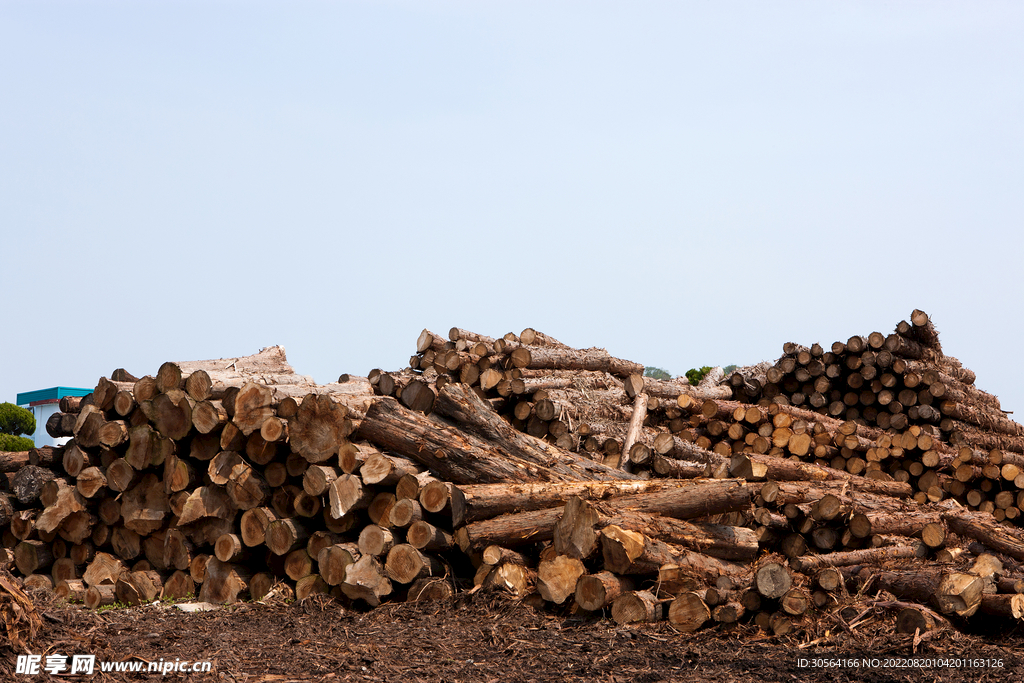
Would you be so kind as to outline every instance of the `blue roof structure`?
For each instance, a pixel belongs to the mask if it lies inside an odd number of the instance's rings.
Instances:
[[[51,387],[51,388],[16,394],[16,404],[23,406],[39,401],[59,399],[68,396],[84,396],[92,392],[92,389],[77,388],[69,387]]]

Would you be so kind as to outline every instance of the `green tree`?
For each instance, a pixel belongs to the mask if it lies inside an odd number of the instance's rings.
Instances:
[[[663,369],[656,367],[647,367],[643,376],[661,380],[670,380],[672,377],[670,373]]]
[[[0,451],[25,451],[34,447],[33,440],[19,435],[35,433],[36,428],[36,422],[32,412],[10,403],[1,403],[0,408]]]
[[[728,376],[737,370],[738,366],[734,364],[731,364],[724,367],[723,370],[725,375]]]
[[[713,368],[709,366],[704,366],[699,369],[694,368],[687,371],[685,375],[691,385],[697,385]]]

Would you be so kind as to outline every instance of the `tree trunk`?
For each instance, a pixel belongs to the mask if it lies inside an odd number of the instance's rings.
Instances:
[[[451,418],[499,449],[522,461],[543,467],[552,474],[547,478],[567,480],[607,480],[632,478],[619,470],[605,466],[583,457],[563,450],[514,429],[511,425],[495,412],[474,392],[465,385],[452,383],[444,386],[439,393],[435,408],[438,413]]]
[[[459,484],[526,481],[559,478],[545,469],[522,461],[477,437],[465,433],[435,417],[423,415],[404,408],[393,399],[381,398],[373,402],[360,424],[357,434],[381,447],[403,455],[422,464],[447,481]]]
[[[601,530],[601,546],[605,569],[618,574],[654,574],[664,565],[674,564],[703,579],[713,581],[721,576],[742,577],[749,577],[749,570],[741,565],[725,562],[651,539],[639,532],[629,531],[613,525]]]
[[[492,518],[504,514],[556,507],[562,505],[573,496],[591,500],[606,500],[619,497],[628,498],[634,495],[679,487],[683,483],[667,479],[627,480],[593,482],[505,483],[458,486],[451,496],[452,524],[457,527],[469,522]],[[424,505],[431,513],[440,511]]]
[[[701,481],[680,481],[681,486],[609,501],[606,508],[613,513],[627,509],[681,519],[696,517],[744,509],[751,504],[752,489],[734,480]],[[462,549],[481,548],[492,543],[510,547],[552,539],[555,525],[562,514],[562,507],[506,515],[469,524],[457,530],[455,537]]]

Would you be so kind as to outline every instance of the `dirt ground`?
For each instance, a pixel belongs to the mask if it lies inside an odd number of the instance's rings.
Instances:
[[[846,681],[1024,681],[1024,631],[1018,626],[990,623],[983,625],[987,632],[967,635],[948,629],[913,646],[913,637],[894,634],[891,613],[868,613],[850,632],[836,619],[824,618],[789,637],[772,637],[751,624],[732,628],[712,627],[693,634],[677,633],[667,622],[623,628],[597,615],[554,614],[497,594],[468,595],[442,602],[386,605],[370,611],[356,611],[321,596],[298,603],[242,603],[208,612],[187,613],[163,604],[92,612],[37,593],[33,595],[45,626],[30,649],[33,654],[93,654],[99,660],[211,660],[211,673],[167,674],[96,673],[92,676],[16,675],[16,654],[8,647],[0,648],[0,681],[88,680],[103,681],[173,680],[259,683],[299,681],[479,682],[532,681],[606,681],[610,683],[673,681],[741,682]],[[923,668],[908,659],[927,659]],[[957,668],[955,658],[968,659]],[[935,666],[937,659],[953,666]]]

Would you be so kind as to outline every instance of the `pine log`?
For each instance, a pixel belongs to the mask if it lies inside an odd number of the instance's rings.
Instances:
[[[613,525],[601,530],[601,546],[605,569],[618,574],[645,574],[656,573],[661,566],[671,564],[684,568],[695,576],[713,581],[719,577],[726,576],[738,578],[749,577],[748,569],[740,565],[721,561],[649,538],[642,533],[626,530]]]
[[[598,548],[601,529],[610,525],[644,533],[649,537],[722,559],[749,560],[755,557],[759,550],[757,538],[751,529],[713,524],[697,523],[627,510],[613,511],[600,504],[593,505],[575,496],[566,503],[561,518],[556,524],[553,535],[553,546],[558,553],[582,559],[590,557]]]
[[[575,592],[575,600],[583,609],[594,611],[608,607],[621,593],[633,590],[633,581],[628,577],[620,576],[608,571],[603,571],[596,574],[581,576],[577,582]]]
[[[55,475],[51,470],[32,465],[28,465],[21,468],[10,480],[10,488],[16,500],[23,506],[27,506],[37,501],[45,483],[53,479]]]
[[[638,494],[678,488],[682,482],[667,479],[628,480],[593,482],[507,483],[458,486],[450,492],[452,523],[456,526],[513,512],[520,512],[557,507],[574,497],[597,501],[620,497],[625,498]],[[436,503],[428,506],[422,495],[420,501],[429,512],[440,512]],[[437,484],[434,489],[445,488],[446,492],[453,487]]]
[[[607,501],[608,509],[616,512],[628,509],[682,519],[697,517],[744,509],[750,505],[753,489],[734,480],[698,481],[681,481],[677,487]],[[509,547],[552,539],[555,525],[562,514],[562,507],[505,515],[472,523],[458,529],[454,537],[463,550],[497,544]]]
[[[927,549],[922,543],[909,543],[905,545],[898,545],[876,548],[846,551],[817,555],[806,555],[790,559],[790,564],[795,570],[805,574],[810,574],[823,568],[859,565],[880,565],[896,559],[924,558],[927,554]]]
[[[652,622],[660,620],[662,615],[662,605],[650,591],[627,591],[618,596],[612,604],[612,617],[616,623],[622,624]]]
[[[974,613],[980,606],[984,581],[979,577],[973,575],[944,571],[940,568],[924,568],[872,573],[869,569],[862,570],[861,577],[869,581],[870,590],[886,590],[900,598],[920,603],[931,603],[943,614],[955,613],[966,618]]]
[[[991,549],[1009,556],[1015,559],[1024,561],[1024,534],[1018,530],[998,523],[989,513],[960,511],[943,514],[942,518],[953,533],[976,539]]]
[[[318,573],[329,586],[339,586],[343,584],[347,568],[358,560],[362,556],[353,543],[340,543],[323,548],[317,555]]]
[[[358,472],[364,483],[372,485],[395,486],[403,476],[410,475],[414,476],[424,471],[423,467],[417,463],[408,459],[379,453],[369,454]]]
[[[395,452],[421,463],[445,480],[459,484],[526,481],[558,477],[545,469],[522,461],[483,440],[462,431],[434,416],[426,416],[404,408],[393,399],[383,398],[375,400],[361,421],[357,434],[381,447]]]
[[[241,594],[247,591],[252,572],[246,568],[238,565],[223,562],[212,556],[206,563],[205,574],[199,596],[200,601],[218,604],[230,604],[236,602]]]
[[[451,383],[444,386],[438,394],[435,411],[463,425],[478,436],[519,460],[541,466],[548,472],[563,480],[605,480],[631,478],[615,468],[611,468],[556,447],[516,430],[495,412],[470,388],[463,384]]]
[[[1019,620],[1024,619],[1024,595],[1020,594],[1011,594],[1007,595],[999,594],[986,594],[981,597],[980,611],[987,614],[1001,617],[1006,619]]]
[[[539,565],[537,576],[537,590],[545,600],[561,605],[568,597],[574,595],[577,583],[582,576],[586,574],[586,570],[582,562],[578,559],[560,555],[556,555],[549,559],[542,560]]]
[[[676,628],[685,633],[692,633],[698,629],[711,618],[711,613],[707,605],[698,593],[692,592],[681,592],[670,604],[668,612],[668,621]]]
[[[82,577],[87,586],[93,587],[105,584],[113,585],[118,577],[126,568],[120,559],[110,554],[103,552],[97,552],[85,571]]]
[[[383,598],[392,593],[392,584],[385,575],[378,559],[372,556],[364,556],[346,569],[344,582],[341,586],[343,594],[354,600],[361,599],[372,607],[378,606]]]

